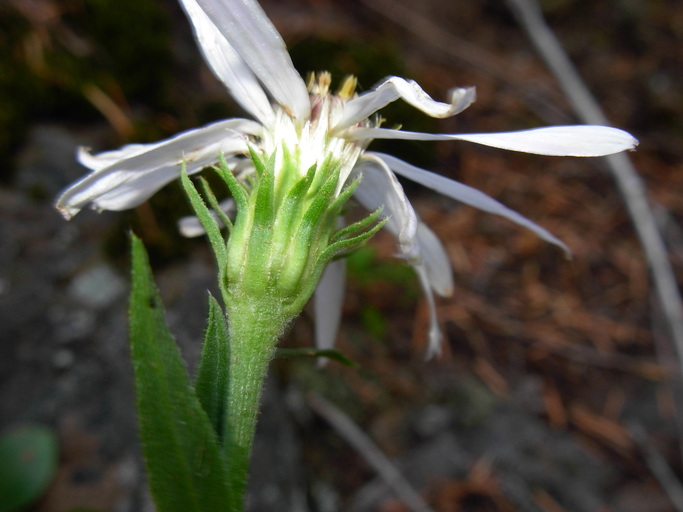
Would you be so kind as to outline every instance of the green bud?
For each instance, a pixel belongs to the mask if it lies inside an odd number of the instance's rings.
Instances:
[[[226,270],[224,277],[229,302],[258,300],[264,296],[280,304],[286,316],[292,317],[299,313],[315,289],[326,264],[341,253],[348,252],[374,234],[381,224],[376,222],[378,211],[363,220],[340,230],[338,220],[343,208],[357,185],[357,180],[344,189],[340,181],[341,163],[330,157],[301,174],[299,155],[283,148],[271,154],[267,161],[253,151],[251,155],[256,171],[253,183],[243,208],[239,209],[227,245]]]

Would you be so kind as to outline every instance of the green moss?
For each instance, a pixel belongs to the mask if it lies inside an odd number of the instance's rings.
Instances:
[[[95,75],[116,77],[117,83],[128,97],[144,97],[148,103],[158,100],[169,77],[171,58],[170,20],[159,2],[141,2],[137,0],[83,0],[84,8],[71,19],[64,20],[81,28],[86,38],[97,45],[97,51],[91,56],[89,64],[95,68],[85,69],[80,65],[75,71],[89,77]]]
[[[408,299],[412,299],[417,296],[417,282],[414,271],[411,267],[400,260],[395,260],[384,262],[378,260],[376,249],[371,246],[366,246],[354,252],[348,259],[347,266],[349,276],[359,284],[364,287],[371,287],[374,282],[378,281],[385,281],[400,285],[404,288],[402,296]]]
[[[368,305],[363,307],[361,311],[361,320],[365,331],[369,333],[374,338],[378,340],[384,340],[386,337],[388,329],[388,320],[386,316],[376,308]]]

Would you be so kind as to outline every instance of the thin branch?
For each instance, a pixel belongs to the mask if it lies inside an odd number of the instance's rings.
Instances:
[[[676,278],[668,258],[666,246],[661,235],[654,215],[647,199],[645,189],[633,164],[625,153],[605,157],[605,161],[619,189],[630,215],[650,268],[655,292],[657,296],[678,357],[679,367],[683,365],[683,304],[676,282]],[[559,40],[545,22],[540,8],[535,0],[506,0],[519,22],[526,31],[537,51],[556,78],[579,117],[584,123],[608,125],[608,120],[568,57]]]
[[[651,271],[658,297],[666,317],[670,332],[678,352],[679,360],[683,360],[683,303],[676,285],[676,280],[667,255],[667,250],[648,202],[644,187],[632,163],[626,154],[620,153],[605,158],[626,204],[647,258]],[[608,125],[609,122],[569,59],[560,43],[543,19],[540,9],[534,0],[506,0],[527,32],[537,50],[557,79],[581,120],[586,123]]]
[[[308,403],[313,410],[327,421],[359,454],[363,456],[368,463],[405,504],[412,512],[434,512],[394,465],[368,436],[346,415],[332,404],[317,394],[309,394]]]
[[[629,428],[631,435],[643,453],[649,468],[652,473],[657,479],[664,490],[675,509],[679,512],[683,512],[683,487],[661,453],[657,450],[652,442],[648,439],[644,429],[640,424],[632,424]]]

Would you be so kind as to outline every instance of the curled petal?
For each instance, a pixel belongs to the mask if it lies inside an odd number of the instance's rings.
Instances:
[[[214,73],[226,86],[235,100],[246,110],[263,123],[267,124],[274,116],[273,111],[268,98],[252,72],[247,65],[199,6],[195,0],[180,0],[193,26],[196,38],[205,59]]]
[[[67,219],[79,212],[83,207],[91,203],[97,208],[115,210],[127,209],[138,205],[167,183],[179,176],[181,162],[186,162],[188,173],[197,172],[207,165],[216,162],[220,152],[230,155],[247,151],[246,135],[257,135],[262,129],[258,123],[248,120],[235,119],[219,122],[197,129],[184,132],[164,141],[152,144],[127,146],[121,149],[91,156],[81,152],[79,159],[94,171],[69,187],[58,200],[56,206]]]
[[[315,335],[316,347],[321,350],[331,349],[334,345],[340,323],[344,294],[345,272],[345,259],[337,259],[328,264],[314,293]]]
[[[452,140],[462,140],[502,149],[551,156],[564,156],[591,157],[604,156],[635,148],[638,142],[633,136],[622,130],[610,127],[589,125],[578,125],[574,126],[558,126],[519,131],[481,134],[433,134],[377,128],[356,128],[349,136],[356,140],[379,139],[422,140],[427,141]]]
[[[432,117],[441,118],[448,117],[460,113],[474,101],[476,96],[474,87],[464,88],[455,88],[450,91],[450,103],[444,103],[435,101],[414,81],[393,76],[386,79],[371,91],[351,100],[345,105],[341,119],[333,126],[333,131],[339,131],[350,127],[366,119],[372,114],[390,103],[400,98],[421,111]]]
[[[197,3],[215,26],[263,84],[275,100],[291,112],[294,117],[302,122],[310,115],[310,102],[307,89],[303,80],[294,67],[281,37],[257,2],[253,0],[197,0]]]
[[[466,185],[426,170],[411,165],[393,156],[381,153],[371,153],[382,160],[395,172],[451,198],[484,211],[502,216],[532,231],[541,238],[562,248],[569,255],[570,251],[566,245],[545,229],[541,227],[482,192]]]
[[[397,236],[403,254],[409,259],[416,258],[416,239],[417,219],[414,211],[401,186],[396,177],[382,160],[373,156],[364,156],[355,167],[352,174],[357,175],[362,173],[362,181],[354,193],[354,197],[368,210],[373,211],[381,207],[383,217],[388,217],[385,227]]]
[[[206,232],[197,216],[186,216],[178,220],[178,228],[181,235],[188,238],[192,238],[204,235]],[[218,203],[221,209],[228,217],[232,217],[236,209],[235,201],[230,198]],[[223,223],[219,215],[212,211],[211,210],[211,215],[221,228]]]

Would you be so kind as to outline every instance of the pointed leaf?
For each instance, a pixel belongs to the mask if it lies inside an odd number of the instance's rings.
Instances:
[[[228,404],[230,349],[229,336],[225,318],[220,306],[214,297],[209,296],[209,311],[208,324],[198,372],[195,384],[196,393],[202,406],[207,414],[219,439],[224,431]]]
[[[214,217],[197,190],[186,173],[184,165],[181,174],[181,182],[183,187],[198,218],[202,224],[213,249],[219,268],[223,268],[225,262],[227,258],[227,252],[226,243],[220,231],[220,228]]]
[[[230,170],[223,154],[219,154],[219,165],[214,167],[214,169],[220,177],[224,180],[230,191],[235,202],[237,211],[244,210],[247,206],[247,195],[242,184],[237,180]]]
[[[213,219],[217,222],[219,229],[221,228],[221,224],[227,228],[229,233],[232,229],[232,221],[227,214],[223,205],[219,203],[207,180],[200,176],[199,180],[202,186],[202,191],[206,199],[214,212],[210,212]],[[234,204],[234,200],[229,199],[227,204]]]
[[[130,329],[132,356],[134,365],[140,429],[150,488],[159,512],[209,512],[226,510],[229,497],[227,463],[223,460],[215,432],[191,385],[180,353],[165,323],[163,308],[153,280],[146,252],[141,241],[132,235],[133,283],[130,306]]]

